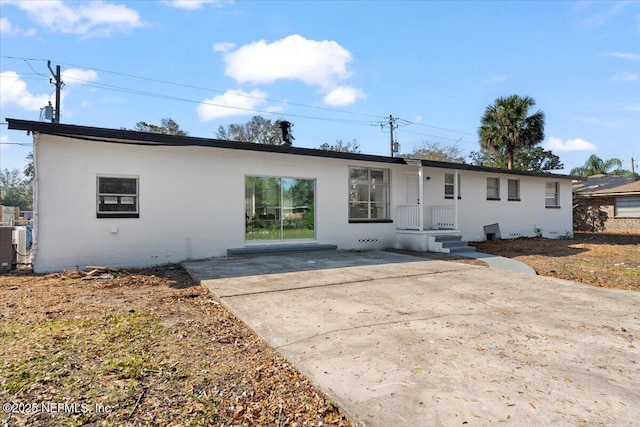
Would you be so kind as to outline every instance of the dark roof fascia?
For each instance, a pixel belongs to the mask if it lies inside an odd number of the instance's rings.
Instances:
[[[544,177],[564,179],[570,179],[574,180],[580,178],[575,176],[545,172],[514,170],[505,169],[474,165],[463,163],[455,163],[426,160],[422,160],[422,165],[428,167],[464,170],[472,171],[487,172],[498,174],[518,175],[525,176]]]
[[[198,137],[169,135],[135,131],[123,129],[115,129],[63,124],[6,118],[9,130],[21,130],[59,136],[73,137],[86,140],[124,144],[167,146],[195,146],[210,147],[298,155],[395,164],[406,164],[404,158],[332,151],[317,149],[259,144],[241,142]],[[580,179],[580,177],[544,172],[522,171],[479,166],[468,164],[425,160],[421,160],[421,166],[454,170],[466,170],[502,174],[552,178],[559,179]]]
[[[339,152],[316,149],[251,143],[198,137],[169,135],[135,131],[123,129],[114,129],[31,121],[7,118],[8,128],[14,130],[22,130],[58,136],[74,137],[86,140],[124,144],[167,146],[199,146],[265,152],[311,156],[386,163],[404,164],[404,160],[400,158],[354,153]]]

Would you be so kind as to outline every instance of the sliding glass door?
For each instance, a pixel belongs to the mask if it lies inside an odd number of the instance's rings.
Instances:
[[[315,180],[293,178],[245,176],[245,239],[249,241],[267,240],[310,239],[315,238],[315,215],[314,211],[315,197]]]

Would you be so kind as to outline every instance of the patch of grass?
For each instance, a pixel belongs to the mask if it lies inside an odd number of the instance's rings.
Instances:
[[[614,265],[613,270],[629,278],[629,279],[634,280],[638,283],[640,283],[640,266],[636,267],[628,266],[615,266]]]
[[[0,315],[0,402],[54,403],[110,407],[107,412],[8,413],[0,412],[0,425],[68,426],[93,425],[119,426],[285,425],[323,425],[350,426],[349,422],[336,409],[328,410],[324,400],[306,379],[220,305],[215,303],[207,292],[193,283],[184,270],[170,266],[145,270],[143,274],[122,273],[113,280],[88,281],[59,274],[3,277],[0,286],[0,299],[12,302]]]
[[[57,395],[46,397],[61,402],[82,390],[80,404],[87,399],[98,399],[115,407],[127,402],[138,393],[139,382],[149,375],[157,375],[161,370],[166,355],[152,344],[168,332],[153,315],[138,313],[113,313],[98,319],[59,319],[30,325],[8,322],[0,328],[3,345],[0,351],[0,395],[12,395],[14,400],[32,401],[34,395],[44,387],[57,390]],[[81,424],[87,421],[87,414],[77,414],[72,419],[60,420],[59,425]]]

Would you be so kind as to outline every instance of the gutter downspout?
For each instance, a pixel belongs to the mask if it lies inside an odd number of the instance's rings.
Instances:
[[[459,170],[455,169],[454,176],[454,230],[459,230],[459,226],[458,203],[458,195],[459,191],[458,187],[459,181],[459,176],[458,171]]]
[[[424,180],[423,167],[424,166],[420,165],[418,170],[419,182],[419,196],[418,200],[419,208],[419,230],[422,231],[424,230]]]
[[[35,272],[35,262],[37,255],[38,247],[39,225],[39,184],[38,161],[38,151],[37,149],[38,145],[39,133],[33,132],[33,165],[34,169],[33,190],[33,217],[32,238],[31,261],[32,270]]]

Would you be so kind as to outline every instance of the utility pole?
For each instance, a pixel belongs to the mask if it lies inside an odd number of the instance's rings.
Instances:
[[[394,157],[394,140],[393,133],[394,127],[395,125],[394,120],[392,115],[389,116],[390,136],[390,153],[391,157]]]
[[[54,79],[50,79],[50,83],[55,85],[56,89],[55,102],[55,108],[54,113],[52,119],[52,123],[60,123],[60,95],[61,89],[64,84],[61,79],[61,73],[59,64],[56,66],[56,70],[55,74],[51,66],[51,61],[48,61],[47,65]]]
[[[388,122],[384,121],[378,122],[381,128],[381,129],[388,125],[390,129],[390,153],[391,157],[394,157],[394,152],[398,152],[398,144],[394,140],[394,129],[399,128],[395,121],[399,120],[391,115],[389,115]]]
[[[636,176],[635,175],[635,161],[633,157],[631,159],[631,163],[632,175]]]
[[[394,153],[399,153],[400,148],[400,144],[395,141],[394,132],[395,129],[398,129],[399,123],[405,125],[412,124],[409,121],[389,115],[388,122],[387,119],[376,123],[379,125],[382,130],[388,125],[390,129],[390,153],[391,157],[394,157]]]

